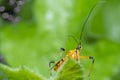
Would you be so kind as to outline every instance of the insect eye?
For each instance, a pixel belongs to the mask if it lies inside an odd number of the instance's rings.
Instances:
[[[80,50],[81,46],[82,45],[78,45],[76,49]]]

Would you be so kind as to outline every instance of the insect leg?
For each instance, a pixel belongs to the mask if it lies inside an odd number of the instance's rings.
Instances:
[[[93,69],[94,61],[95,61],[94,57],[90,56],[80,56],[80,59],[88,59],[92,60],[92,64],[90,70],[88,74],[88,76],[89,78]]]
[[[53,61],[50,61],[49,63],[49,67],[51,67],[51,64],[55,64],[57,62]],[[52,70],[54,68],[51,68],[50,70],[49,68],[50,74],[51,77],[52,75]]]
[[[52,66],[50,65],[55,63],[55,61],[50,61],[49,63],[49,67],[50,67]]]
[[[60,60],[62,57],[62,51],[65,52],[65,49],[64,48],[60,48]]]

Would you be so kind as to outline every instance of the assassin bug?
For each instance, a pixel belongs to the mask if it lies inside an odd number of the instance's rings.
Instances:
[[[71,50],[68,51],[68,52],[63,48],[60,49],[60,50],[65,52],[66,54],[66,56],[65,57],[60,59],[58,62],[52,61],[49,62],[49,67],[50,67],[52,68],[49,69],[50,72],[53,68],[56,72],[57,72],[63,63],[69,58],[73,59],[77,61],[78,61],[79,64],[80,59],[88,59],[92,60],[92,63],[88,76],[89,77],[92,71],[92,70],[94,63],[95,60],[94,57],[90,56],[81,56],[80,53],[82,49],[82,42],[81,44],[82,39],[83,31],[88,20],[93,10],[96,6],[95,4],[91,9],[83,24],[81,31],[79,43],[74,36],[71,36],[76,42],[78,45],[75,49]],[[52,66],[50,65],[52,64],[54,64],[54,66],[51,67]]]

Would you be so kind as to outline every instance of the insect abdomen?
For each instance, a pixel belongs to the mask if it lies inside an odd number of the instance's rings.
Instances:
[[[62,58],[61,60],[57,62],[54,68],[55,71],[59,71],[58,70],[61,66],[66,60],[66,58]]]

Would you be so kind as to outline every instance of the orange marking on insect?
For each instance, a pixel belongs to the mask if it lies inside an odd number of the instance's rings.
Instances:
[[[61,66],[66,60],[68,58],[64,57],[66,58],[63,58],[55,64],[54,69],[56,71],[58,71]]]
[[[77,60],[79,59],[80,54],[78,50],[74,49],[75,50],[71,50],[67,53],[67,57]]]

